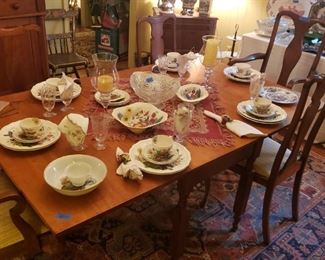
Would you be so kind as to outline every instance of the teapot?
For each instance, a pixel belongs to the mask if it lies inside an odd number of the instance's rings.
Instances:
[[[162,3],[160,3],[160,0],[158,0],[158,4],[157,5],[159,9],[165,12],[172,13],[173,11],[174,6],[175,2],[175,0],[162,0]]]

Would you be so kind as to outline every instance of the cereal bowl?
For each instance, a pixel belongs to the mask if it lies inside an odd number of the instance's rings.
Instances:
[[[138,102],[123,107],[115,108],[112,113],[112,116],[123,125],[127,127],[131,131],[136,134],[139,134],[143,132],[147,129],[162,123],[167,120],[168,116],[167,114],[159,109],[150,103]]]
[[[196,104],[203,100],[207,98],[209,94],[208,93],[206,89],[202,86],[197,84],[187,84],[180,87],[176,94],[178,98],[185,102],[189,103]]]

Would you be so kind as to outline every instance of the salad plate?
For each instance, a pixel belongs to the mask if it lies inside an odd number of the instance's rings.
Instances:
[[[23,144],[31,144],[39,142],[45,138],[48,134],[50,130],[51,129],[45,128],[44,130],[41,134],[32,138],[27,138],[24,134],[24,133],[20,127],[16,127],[12,129],[10,134],[11,136],[14,140]]]
[[[166,153],[159,152],[158,150],[154,148],[152,144],[149,144],[143,148],[142,154],[144,159],[149,162],[158,165],[164,165],[171,164],[178,159],[179,155],[179,150],[177,149],[173,146],[170,151]]]
[[[177,173],[182,171],[188,167],[191,161],[191,155],[189,151],[182,145],[174,141],[173,147],[177,151],[178,155],[177,159],[172,162],[168,164],[160,165],[147,161],[143,155],[144,150],[147,146],[152,144],[152,138],[148,139],[142,140],[136,143],[131,147],[129,152],[131,159],[137,161],[141,170],[149,174],[158,175],[169,175]]]
[[[236,76],[237,70],[236,66],[229,66],[231,67],[226,67],[224,70],[224,75],[228,78],[235,81],[246,83],[250,83],[250,77],[246,78],[243,78]],[[256,70],[252,69],[251,70],[251,74],[260,74],[260,72]]]
[[[3,127],[0,131],[0,145],[10,150],[17,151],[34,151],[38,150],[43,149],[52,145],[58,141],[62,133],[59,131],[58,126],[50,121],[41,119],[45,129],[48,129],[45,138],[37,142],[29,143],[17,141],[13,136],[13,132],[20,127],[19,126],[20,120],[9,124]]]
[[[116,89],[112,92],[109,106],[111,107],[118,106],[122,106],[128,104],[130,100],[130,96],[128,92],[118,89]],[[97,91],[94,95],[96,101],[100,104],[100,93]]]
[[[247,112],[247,107],[253,107],[253,101],[251,100],[241,101],[237,106],[237,112],[243,117],[249,120],[257,123],[266,124],[277,124],[281,122],[287,118],[287,113],[280,107],[274,104],[271,104],[270,110],[274,112],[274,115],[267,117],[259,117]]]
[[[262,91],[261,95],[271,100],[272,102],[280,104],[294,104],[298,102],[299,98],[298,94],[291,90],[284,88],[274,86],[270,86],[268,87],[264,87],[263,91]]]
[[[33,86],[30,91],[31,91],[32,96],[38,100],[42,101],[41,95],[41,91],[42,87],[46,85],[47,84],[44,80],[43,82],[38,83]],[[81,94],[81,88],[79,84],[73,83],[73,99],[77,97]],[[57,93],[56,102],[61,102],[61,99],[59,94],[59,90],[57,88],[58,95]]]
[[[268,118],[274,116],[275,116],[276,111],[271,107],[265,114],[259,113],[254,108],[254,106],[248,105],[246,105],[245,108],[247,113],[251,114],[256,117],[263,118]]]
[[[105,179],[107,172],[107,168],[104,162],[97,158],[93,156],[80,154],[74,154],[61,157],[49,163],[46,167],[44,171],[44,178],[46,183],[56,191],[61,194],[69,196],[78,196],[86,194],[92,191],[97,188],[100,183]],[[87,178],[85,182],[82,186],[74,186],[69,179],[67,175],[67,171],[72,164],[80,164],[87,167]]]

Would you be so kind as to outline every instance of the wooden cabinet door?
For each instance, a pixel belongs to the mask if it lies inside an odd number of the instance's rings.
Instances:
[[[0,28],[0,95],[12,92],[15,92],[30,89],[35,84],[45,79],[48,74],[47,67],[47,63],[44,67],[44,61],[47,61],[47,57],[43,57],[47,52],[42,27],[34,23],[6,28]]]

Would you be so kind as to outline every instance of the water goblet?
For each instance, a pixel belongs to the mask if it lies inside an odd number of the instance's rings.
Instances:
[[[174,123],[175,137],[175,141],[179,143],[183,143],[186,136],[188,132],[192,118],[193,110],[194,112],[194,107],[192,104],[186,103],[181,103],[179,104],[178,104],[177,108],[174,113]]]
[[[96,142],[95,143],[95,148],[98,150],[102,150],[106,149],[106,145],[105,142],[107,138],[109,123],[109,114],[105,112],[99,112],[91,115],[90,118],[92,126],[93,136]]]
[[[158,68],[160,73],[164,75],[168,74],[167,73],[168,63],[168,57],[165,55],[160,55],[157,60],[158,64]]]
[[[184,79],[184,75],[186,74],[188,67],[188,58],[186,56],[180,55],[177,59],[178,66],[178,70],[177,70],[180,80],[181,84],[182,83]]]
[[[60,98],[62,102],[64,105],[61,109],[61,111],[65,112],[69,110],[74,108],[69,108],[67,107],[71,104],[73,97],[73,84],[71,84],[71,85],[63,90],[60,94]]]
[[[41,94],[42,106],[47,111],[43,113],[43,116],[47,118],[51,117],[56,115],[56,113],[51,111],[54,109],[56,101],[56,96],[57,92],[56,88],[48,85],[45,85],[41,90]]]
[[[252,100],[256,99],[259,95],[264,86],[265,82],[266,74],[264,73],[253,73],[250,78],[250,84],[249,88],[250,98]]]

